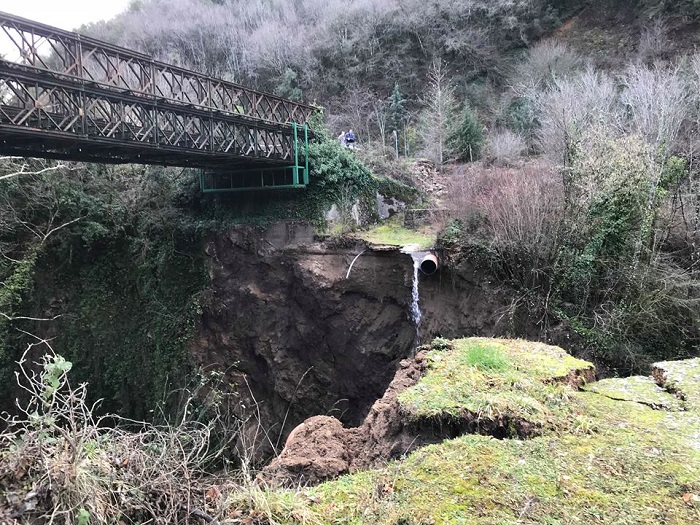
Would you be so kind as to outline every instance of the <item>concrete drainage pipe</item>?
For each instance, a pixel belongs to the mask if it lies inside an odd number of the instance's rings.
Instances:
[[[427,275],[431,275],[435,273],[439,266],[438,259],[436,255],[432,253],[428,253],[421,261],[420,265],[420,269],[423,273]]]

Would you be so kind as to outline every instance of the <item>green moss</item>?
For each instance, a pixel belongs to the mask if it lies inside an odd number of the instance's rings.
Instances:
[[[152,410],[164,401],[170,391],[185,385],[192,370],[187,345],[197,326],[199,315],[198,297],[208,282],[200,242],[175,238],[153,242],[140,257],[134,252],[138,246],[125,242],[113,243],[87,264],[78,264],[57,275],[52,290],[64,290],[74,308],[70,321],[61,320],[58,330],[61,335],[56,342],[56,350],[76,364],[76,377],[91,383],[91,394],[104,399],[104,409],[138,419],[150,419]]]
[[[428,231],[416,231],[410,230],[396,224],[389,223],[381,225],[366,231],[355,234],[361,239],[374,244],[385,245],[390,245],[406,247],[410,247],[416,251],[429,249],[435,245],[435,233]]]
[[[349,475],[302,492],[295,497],[310,511],[304,522],[290,512],[276,517],[280,524],[305,523],[394,525],[513,524],[541,524],[604,523],[624,525],[688,524],[700,521],[700,418],[696,412],[656,410],[645,404],[613,400],[607,394],[623,392],[630,398],[656,393],[648,381],[633,380],[628,382],[604,381],[598,394],[589,386],[586,391],[568,390],[565,401],[569,408],[564,411],[551,409],[544,398],[537,398],[556,417],[564,416],[567,422],[559,421],[559,431],[526,440],[499,440],[486,436],[468,435],[417,450],[405,459],[381,468]],[[510,404],[519,396],[530,395],[520,383],[503,381],[518,371],[529,371],[546,389],[557,385],[543,383],[547,371],[554,371],[560,379],[566,376],[570,366],[588,365],[568,357],[559,349],[516,341],[469,339],[454,342],[454,350],[429,353],[430,370],[420,384],[442,402],[431,401],[414,390],[412,394],[442,411],[456,409],[460,402],[471,403],[469,388],[482,388],[475,380],[492,379],[491,395],[497,397],[511,390]],[[664,369],[685,382],[692,363],[663,363]],[[508,365],[482,366],[493,359],[475,359],[469,356],[502,355]],[[447,386],[440,390],[428,379],[439,377]],[[506,409],[517,410],[517,405],[509,404]],[[426,403],[413,408],[426,409]]]
[[[700,358],[696,358],[679,361],[671,361],[655,363],[653,366],[654,374],[663,384],[663,386],[675,392],[686,401],[687,407],[692,410],[700,410]]]
[[[565,416],[571,412],[573,406],[568,401],[572,389],[560,382],[567,378],[572,371],[593,369],[590,363],[572,358],[561,349],[537,343],[473,338],[455,341],[450,351],[433,351],[428,354],[429,372],[415,385],[398,396],[402,407],[411,420],[469,417],[475,424],[508,420],[527,422],[537,427],[551,427],[557,422],[568,420]]]
[[[32,287],[36,264],[40,251],[39,245],[30,248],[28,252],[22,260],[16,263],[4,265],[0,269],[0,315],[0,337],[0,396],[9,398],[9,387],[13,380],[12,375],[13,355],[11,346],[9,342],[11,329],[13,323],[11,318],[15,316],[19,310],[25,297],[30,291]]]
[[[396,462],[374,473],[374,480],[389,480],[393,491],[381,499],[377,484],[368,486],[366,473],[356,484],[354,475],[326,484],[310,492],[321,500],[312,507],[329,523],[393,524],[389,516],[402,516],[407,524],[433,523],[438,524],[470,523],[477,524],[512,523],[609,523],[626,524],[691,523],[698,517],[697,509],[684,503],[682,495],[698,488],[699,462],[689,463],[698,457],[685,451],[683,440],[668,442],[659,434],[657,425],[656,432],[622,429],[602,435],[570,435],[521,441],[510,440],[502,441],[482,436],[467,436],[421,449],[402,462]],[[336,504],[340,486],[345,500],[352,503],[341,507]],[[629,424],[636,411],[623,420]]]
[[[678,411],[684,409],[683,404],[680,399],[659,387],[655,381],[650,377],[633,376],[628,378],[612,378],[599,381],[586,386],[585,390],[599,394],[617,400],[630,401],[644,404],[653,408]]]

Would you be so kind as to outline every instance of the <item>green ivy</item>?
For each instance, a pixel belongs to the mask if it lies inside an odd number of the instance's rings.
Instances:
[[[42,286],[52,294],[61,293],[65,302],[71,306],[69,314],[58,320],[55,331],[61,336],[54,341],[54,349],[75,364],[74,374],[77,379],[91,382],[90,394],[103,399],[103,409],[139,419],[149,418],[150,412],[162,402],[170,391],[184,384],[193,369],[188,353],[188,345],[197,328],[201,311],[199,298],[208,283],[201,241],[198,236],[190,237],[174,231],[147,240],[131,237],[123,237],[82,253],[82,257],[71,264],[58,269],[49,262],[40,270],[52,278]],[[46,302],[47,295],[37,294],[37,305]]]
[[[2,283],[0,290],[0,313],[5,315],[0,315],[0,386],[0,394],[4,393],[6,386],[10,383],[12,375],[11,371],[15,354],[12,350],[10,341],[11,337],[10,330],[13,324],[12,318],[20,314],[23,301],[32,289],[36,264],[41,246],[37,245],[30,248],[22,260],[17,263],[8,265],[0,275]]]

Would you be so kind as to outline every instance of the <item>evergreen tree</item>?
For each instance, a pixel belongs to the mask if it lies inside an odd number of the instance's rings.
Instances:
[[[292,68],[287,68],[281,77],[277,86],[274,90],[274,94],[281,97],[296,101],[302,101],[302,92],[299,86],[298,77],[297,73]]]
[[[482,126],[477,119],[476,115],[468,105],[465,105],[460,122],[451,138],[451,145],[458,159],[472,161],[478,159],[480,155],[484,140]]]
[[[392,128],[398,132],[400,131],[407,115],[407,111],[405,107],[406,100],[400,90],[397,82],[388,101],[389,111],[389,123]]]

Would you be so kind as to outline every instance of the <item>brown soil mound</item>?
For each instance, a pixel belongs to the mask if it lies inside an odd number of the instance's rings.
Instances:
[[[285,447],[280,455],[260,473],[259,480],[274,485],[285,485],[312,484],[350,472],[388,461],[407,453],[417,446],[439,441],[444,438],[433,432],[416,435],[415,429],[406,424],[402,415],[397,397],[399,393],[416,383],[426,370],[425,352],[420,352],[415,358],[401,361],[399,370],[383,397],[375,403],[360,427],[345,429],[336,418],[325,416],[312,417],[294,429],[289,436]]]

